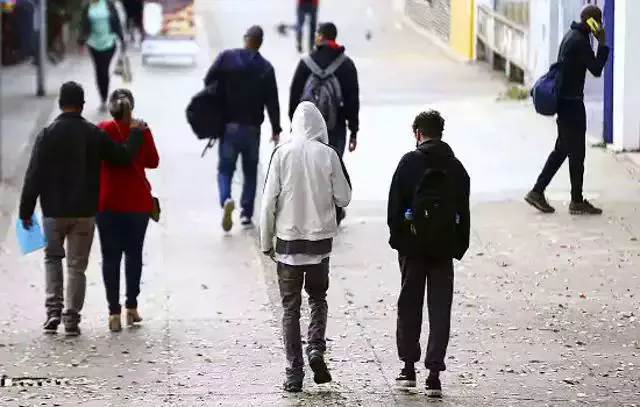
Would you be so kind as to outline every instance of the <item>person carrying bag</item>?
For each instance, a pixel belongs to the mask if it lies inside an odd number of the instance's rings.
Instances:
[[[126,320],[128,327],[142,321],[137,309],[137,298],[140,292],[143,246],[149,219],[159,220],[160,212],[159,201],[151,193],[151,186],[145,175],[145,168],[158,168],[159,156],[151,133],[147,128],[144,134],[144,143],[143,147],[130,165],[117,167],[103,162],[100,186],[99,212],[96,219],[100,238],[102,254],[102,270],[109,310],[108,326],[111,331],[116,332],[122,330],[120,296],[120,264],[123,253],[125,257],[126,295]],[[113,118],[98,125],[116,141],[122,142],[125,138],[132,119],[134,97],[128,89],[117,89],[111,95],[109,101],[109,110]]]

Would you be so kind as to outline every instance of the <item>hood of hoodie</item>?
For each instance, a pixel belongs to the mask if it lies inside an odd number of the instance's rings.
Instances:
[[[334,41],[326,41],[316,46],[315,50],[311,54],[312,59],[317,63],[320,68],[324,69],[330,65],[337,57],[345,52],[345,47],[338,44]]]
[[[312,102],[304,101],[299,104],[294,113],[291,125],[291,140],[315,140],[327,144],[328,142],[328,134],[326,124],[320,112]]]
[[[579,31],[582,35],[588,36],[591,32],[591,30],[589,26],[585,23],[579,22],[575,22],[575,21],[571,23],[571,29]]]
[[[436,156],[441,157],[455,157],[454,153],[450,146],[445,142],[441,140],[428,140],[421,143],[417,148],[420,151],[428,155]]]

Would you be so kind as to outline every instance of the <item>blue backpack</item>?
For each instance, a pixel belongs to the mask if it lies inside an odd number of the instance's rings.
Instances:
[[[532,97],[535,110],[539,114],[546,116],[552,116],[557,114],[558,109],[560,70],[561,66],[560,62],[556,62],[549,68],[548,72],[541,76],[535,83],[532,88],[530,93]]]

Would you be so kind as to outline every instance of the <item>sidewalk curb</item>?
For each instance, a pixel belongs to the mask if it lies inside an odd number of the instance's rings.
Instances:
[[[21,189],[34,141],[41,128],[47,124],[56,107],[55,101],[50,108],[43,109],[39,114],[36,120],[23,148],[18,154],[19,157],[17,166],[9,171],[6,177],[0,181],[0,246],[2,246],[6,238],[7,233],[13,220]],[[80,55],[71,54],[56,69],[72,73],[86,58]]]

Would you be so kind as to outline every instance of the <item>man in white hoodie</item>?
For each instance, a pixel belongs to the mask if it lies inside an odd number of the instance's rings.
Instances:
[[[328,136],[326,124],[319,110],[311,102],[300,102],[293,116],[291,139],[274,150],[267,174],[262,202],[260,237],[262,252],[276,259],[279,285],[283,306],[283,333],[287,361],[286,378],[283,389],[288,392],[301,392],[304,375],[304,363],[299,320],[303,286],[309,297],[310,318],[306,353],[317,384],[331,382],[331,376],[324,360],[326,345],[325,335],[328,309],[326,298],[329,282],[329,260],[333,239],[337,234],[336,207],[345,208],[351,200],[351,183],[345,167],[338,153],[328,145]]]

